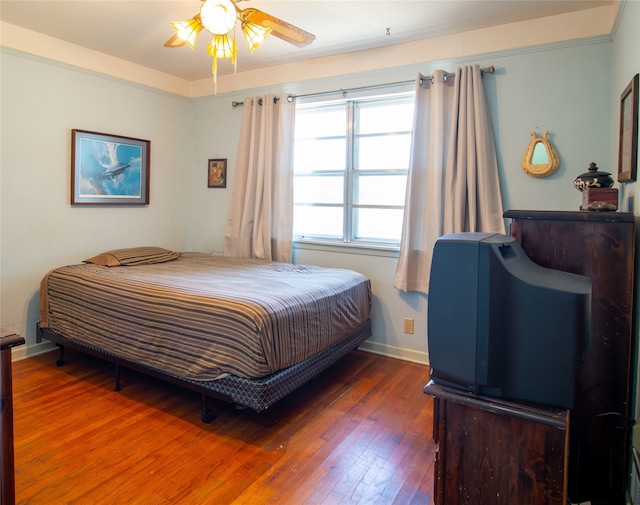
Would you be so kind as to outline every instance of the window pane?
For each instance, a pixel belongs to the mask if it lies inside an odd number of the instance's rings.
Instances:
[[[346,147],[346,141],[344,137],[339,139],[305,140],[299,140],[295,141],[294,152],[294,171],[297,173],[302,173],[321,170],[344,170],[346,159],[345,155]]]
[[[394,135],[367,137],[357,139],[356,148],[357,157],[356,164],[356,168],[361,170],[382,169],[408,169],[409,163],[411,138],[411,134]]]
[[[402,103],[381,103],[375,102],[360,104],[359,110],[358,133],[363,134],[377,133],[396,132],[402,131],[409,132],[412,130],[413,118],[413,100]]]
[[[403,206],[405,201],[406,185],[407,178],[406,174],[382,174],[380,175],[359,175],[354,180],[355,184],[354,191],[354,203],[362,205],[384,205]]]
[[[294,203],[333,203],[342,204],[344,197],[344,176],[302,176],[294,178]]]
[[[401,93],[396,96],[348,98],[342,102],[308,103],[298,104],[296,112],[296,130],[294,156],[294,234],[297,240],[306,239],[350,242],[359,241],[371,244],[398,245],[401,235],[404,203],[409,162],[413,121],[413,94]]]
[[[306,206],[294,205],[294,211],[293,232],[294,236],[315,237],[325,237],[335,239],[343,239],[343,207],[326,207]]]
[[[297,110],[295,121],[295,135],[296,139],[307,138],[313,138],[333,136],[345,136],[347,124],[346,115],[346,107],[343,104],[321,109],[317,107],[306,109],[302,108]]]
[[[367,209],[354,209],[354,238],[358,240],[385,240],[399,242],[401,238],[403,219],[403,210],[399,209]]]

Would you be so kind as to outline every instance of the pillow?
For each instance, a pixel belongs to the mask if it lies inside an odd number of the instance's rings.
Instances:
[[[83,261],[85,263],[90,263],[109,267],[133,265],[140,265],[160,263],[177,259],[182,254],[157,247],[147,246],[145,247],[125,248],[108,251]]]

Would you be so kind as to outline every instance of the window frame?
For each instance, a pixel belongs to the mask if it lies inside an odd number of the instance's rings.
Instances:
[[[315,202],[302,205],[310,207],[329,207],[342,209],[342,236],[315,234],[293,234],[293,244],[321,245],[357,248],[364,250],[376,249],[397,252],[400,246],[400,239],[359,238],[354,236],[354,230],[357,226],[357,209],[405,210],[404,199],[402,205],[362,203],[357,203],[356,186],[356,177],[374,175],[378,176],[403,174],[408,177],[409,165],[405,168],[390,168],[382,169],[368,168],[364,169],[356,168],[357,164],[355,145],[356,136],[363,138],[370,136],[380,136],[380,134],[372,133],[357,134],[360,130],[356,120],[356,108],[362,104],[395,102],[396,106],[414,102],[415,90],[405,90],[394,92],[381,93],[371,92],[363,95],[341,99],[305,100],[296,104],[296,115],[299,109],[320,109],[338,106],[346,106],[345,159],[345,166],[344,170],[313,171],[297,174],[294,169],[294,178],[304,176],[339,176],[343,178],[343,201],[338,204]],[[413,120],[409,130],[398,130],[382,133],[383,136],[408,135],[410,147],[413,133]],[[294,213],[297,206],[294,193]],[[410,153],[406,154],[409,160]]]

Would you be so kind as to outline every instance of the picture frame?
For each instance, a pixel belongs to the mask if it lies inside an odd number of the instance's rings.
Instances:
[[[82,130],[72,129],[71,161],[71,205],[149,205],[150,155],[150,141],[128,137]]]
[[[208,188],[226,188],[227,170],[227,159],[208,159]]]
[[[639,79],[640,74],[636,74],[625,89],[621,95],[620,102],[619,156],[618,167],[618,182],[622,183],[635,181],[637,176],[638,127],[638,109],[639,99],[638,95]]]

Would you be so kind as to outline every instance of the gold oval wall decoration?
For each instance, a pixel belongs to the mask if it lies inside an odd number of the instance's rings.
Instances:
[[[548,139],[549,131],[544,131],[543,136],[539,138],[533,130],[531,133],[532,138],[527,148],[523,157],[522,166],[525,172],[529,175],[535,177],[546,177],[554,173],[558,168],[560,164],[558,155],[553,145]]]

